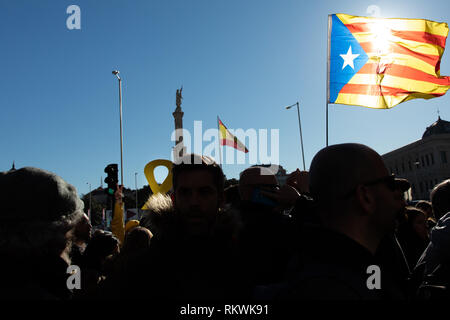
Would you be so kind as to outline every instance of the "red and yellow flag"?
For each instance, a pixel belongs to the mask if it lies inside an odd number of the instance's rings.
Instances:
[[[243,151],[244,153],[248,153],[248,150],[243,143],[238,140],[237,137],[230,133],[220,119],[218,119],[219,125],[219,137],[220,145],[223,145],[232,147],[240,151]]]
[[[353,16],[345,14],[334,14],[329,17],[330,34],[328,103],[355,105],[374,108],[391,108],[400,103],[417,98],[428,99],[444,95],[450,87],[450,77],[440,76],[440,62],[445,49],[446,39],[449,31],[447,23],[441,23],[419,19],[389,19]]]

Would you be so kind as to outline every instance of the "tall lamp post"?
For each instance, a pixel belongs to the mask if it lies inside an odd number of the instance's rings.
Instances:
[[[286,107],[286,109],[289,109],[296,105],[297,106],[298,116],[299,125],[300,137],[301,148],[303,164],[303,170],[306,171],[304,155],[303,143],[302,134],[301,124],[300,117],[299,107],[299,103],[298,101],[294,104]]]
[[[419,197],[418,198],[419,194],[419,181],[418,177],[417,172],[419,169],[420,162],[419,161],[415,161],[417,162],[414,162],[415,168],[415,175],[416,181],[415,192],[416,198],[417,196],[416,201]]]
[[[136,207],[138,219],[140,218],[139,215],[138,200],[138,196],[137,181],[137,174],[135,171],[135,182],[136,198]]]
[[[88,209],[89,215],[89,220],[91,217],[90,218],[91,208],[92,198],[91,187],[91,183],[88,183],[87,181],[87,183],[89,186],[90,193],[88,194],[90,195],[89,200],[89,211]]]
[[[121,81],[122,81],[119,75],[120,72],[117,70],[112,71],[112,73],[116,76],[119,82],[119,99],[120,119],[120,143],[121,163],[121,185],[123,185],[123,145],[122,126],[122,85]]]

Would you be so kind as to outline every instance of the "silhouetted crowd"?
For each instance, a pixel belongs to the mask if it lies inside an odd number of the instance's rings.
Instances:
[[[410,183],[389,173],[380,155],[365,145],[348,143],[330,146],[319,151],[313,158],[309,172],[297,170],[289,175],[285,184],[281,186],[270,167],[252,166],[240,174],[239,184],[224,188],[224,177],[221,167],[207,156],[189,154],[177,160],[172,167],[173,187],[169,194],[153,194],[146,202],[147,209],[140,220],[123,224],[122,185],[116,191],[112,232],[93,228],[74,187],[55,174],[38,168],[27,167],[0,173],[0,299],[84,300],[89,299],[145,299],[149,301],[268,301],[317,300],[430,300],[450,298],[450,178],[435,186],[428,201],[419,201],[414,207],[406,203],[404,194],[410,187]],[[80,279],[77,287],[69,284]]]

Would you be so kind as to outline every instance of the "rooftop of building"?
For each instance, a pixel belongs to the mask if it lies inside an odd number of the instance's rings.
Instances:
[[[450,122],[448,121],[442,120],[439,115],[437,122],[436,121],[428,127],[426,129],[422,137],[422,139],[426,138],[430,136],[435,135],[450,133]]]

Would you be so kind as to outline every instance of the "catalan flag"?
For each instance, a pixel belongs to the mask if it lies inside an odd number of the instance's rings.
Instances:
[[[243,143],[238,140],[237,137],[230,133],[228,129],[225,126],[220,119],[218,119],[219,131],[219,137],[220,145],[230,146],[240,151],[243,151],[244,153],[248,153],[248,150]]]
[[[393,107],[403,102],[418,98],[429,99],[444,95],[450,87],[450,77],[440,77],[440,64],[449,30],[447,24],[418,19],[388,19],[352,16],[345,14],[334,14],[329,16],[328,89],[328,103],[354,105],[380,109]]]

